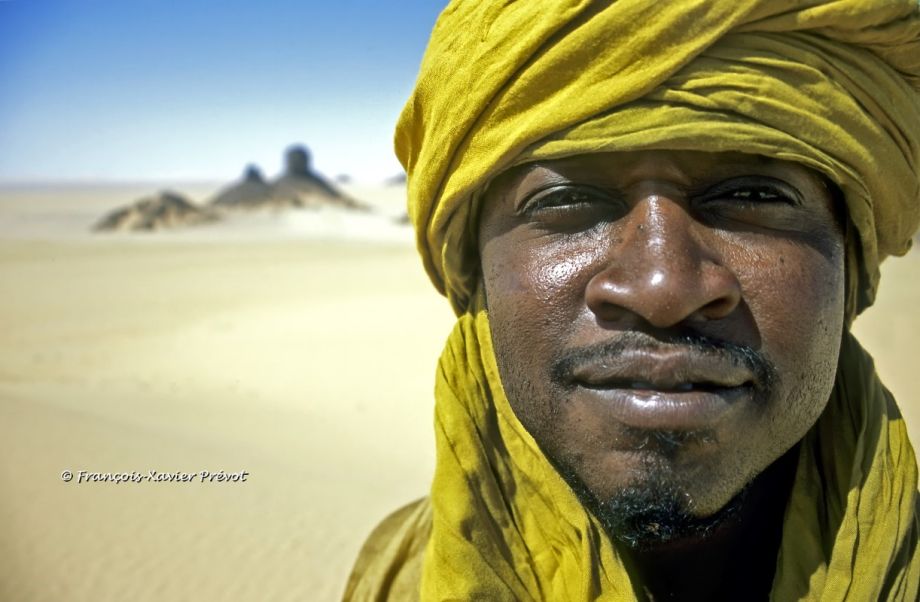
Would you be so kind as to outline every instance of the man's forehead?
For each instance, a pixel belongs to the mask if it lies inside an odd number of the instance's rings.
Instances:
[[[752,170],[757,173],[796,178],[803,184],[825,183],[823,176],[802,164],[763,155],[737,152],[715,152],[672,150],[643,150],[632,151],[578,154],[557,159],[533,161],[515,166],[504,171],[494,178],[487,188],[487,195],[504,195],[511,191],[573,180],[614,180],[627,177],[640,178],[644,177],[672,179],[677,183],[692,185],[694,179],[728,177],[742,174]]]

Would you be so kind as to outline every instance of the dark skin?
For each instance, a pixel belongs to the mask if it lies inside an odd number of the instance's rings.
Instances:
[[[844,235],[831,192],[818,174],[798,164],[738,153],[645,151],[583,155],[516,167],[497,177],[485,194],[479,224],[479,249],[493,340],[503,385],[518,418],[592,511],[613,517],[607,532],[621,540],[617,513],[634,513],[637,530],[620,545],[653,600],[766,599],[771,584],[785,506],[795,469],[795,447],[823,411],[833,385],[844,319]],[[634,500],[667,498],[679,516],[672,531]],[[681,527],[713,517],[704,530]]]

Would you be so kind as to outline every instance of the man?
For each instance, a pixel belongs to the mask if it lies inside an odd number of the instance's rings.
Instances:
[[[457,0],[447,7],[434,29],[414,92],[397,126],[397,151],[409,175],[409,205],[426,269],[460,316],[439,364],[435,393],[437,465],[430,495],[385,519],[361,550],[345,599],[500,600],[917,600],[920,587],[916,461],[894,401],[878,380],[870,359],[848,332],[853,318],[873,301],[882,259],[906,252],[920,219],[920,9],[915,0],[495,1]]]

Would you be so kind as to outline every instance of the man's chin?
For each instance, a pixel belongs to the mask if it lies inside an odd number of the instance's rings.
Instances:
[[[680,487],[662,482],[651,482],[622,489],[610,498],[603,500],[591,499],[582,501],[599,520],[611,538],[634,550],[645,550],[704,541],[714,535],[720,527],[736,516],[744,501],[746,488],[715,513],[707,516],[698,516],[693,513],[692,498]]]
[[[561,473],[582,503],[598,520],[612,539],[634,550],[645,550],[703,541],[711,537],[725,524],[738,514],[746,496],[747,486],[715,512],[701,516],[692,496],[684,485],[677,483],[668,470],[653,470],[645,474],[641,481],[619,489],[613,494],[602,499],[593,494],[576,474],[557,465]]]

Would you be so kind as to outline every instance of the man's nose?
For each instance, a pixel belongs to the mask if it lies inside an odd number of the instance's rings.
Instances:
[[[639,202],[622,218],[603,266],[589,281],[586,291],[586,304],[599,320],[613,322],[639,317],[653,327],[668,328],[686,321],[716,320],[728,316],[741,302],[741,286],[732,270],[723,263],[722,255],[710,245],[718,234],[707,231],[707,226],[695,220],[681,204],[664,196],[648,195]]]

